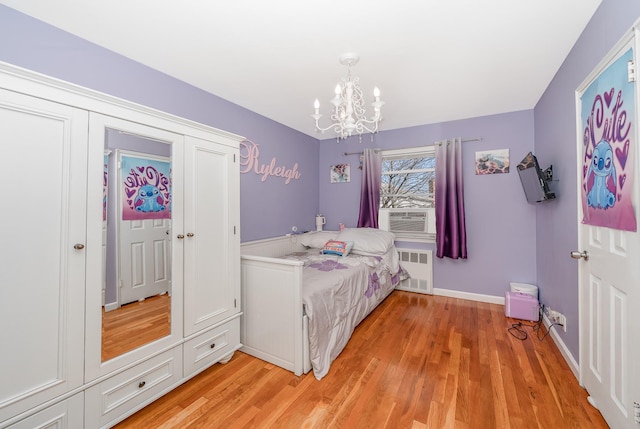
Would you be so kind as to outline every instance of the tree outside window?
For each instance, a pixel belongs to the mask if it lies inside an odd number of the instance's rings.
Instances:
[[[419,151],[413,149],[409,152],[397,151],[389,151],[383,152],[380,208],[434,208],[435,196],[435,153],[433,147],[426,147]]]

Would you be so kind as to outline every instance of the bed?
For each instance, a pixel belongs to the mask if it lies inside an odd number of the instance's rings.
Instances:
[[[393,243],[395,236],[389,232],[366,228],[350,228],[340,232],[318,232],[282,237],[243,244],[241,254],[243,315],[241,321],[241,335],[242,351],[300,375],[312,370],[317,379],[323,378],[328,372],[331,364],[345,347],[355,327],[389,295],[407,273],[399,266],[398,253]]]

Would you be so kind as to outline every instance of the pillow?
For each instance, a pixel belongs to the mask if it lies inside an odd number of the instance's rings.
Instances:
[[[329,240],[335,239],[338,234],[337,232],[329,231],[317,231],[306,233],[301,235],[301,244],[307,247],[321,249],[325,244]]]
[[[352,249],[354,242],[348,242],[333,240],[329,240],[323,247],[321,251],[322,254],[331,254],[346,257]]]
[[[372,228],[347,228],[339,233],[336,240],[345,241],[351,241],[355,244],[352,249],[353,253],[359,253],[381,255],[386,253],[394,244],[395,238],[395,234],[390,232]]]

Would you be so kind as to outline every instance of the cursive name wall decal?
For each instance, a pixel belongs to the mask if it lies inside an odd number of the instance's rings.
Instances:
[[[289,184],[292,180],[296,180],[300,178],[301,174],[298,170],[298,163],[296,163],[290,168],[283,166],[278,166],[276,158],[274,156],[269,163],[264,164],[260,164],[259,155],[259,145],[249,140],[245,140],[240,143],[240,163],[241,169],[240,173],[244,174],[252,172],[260,176],[262,182],[266,181],[270,176],[285,178],[285,184]]]

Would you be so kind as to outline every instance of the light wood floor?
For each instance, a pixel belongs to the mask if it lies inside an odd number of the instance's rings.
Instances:
[[[513,321],[504,317],[503,306],[449,298],[396,291],[357,328],[346,348],[333,364],[328,375],[319,382],[311,373],[300,377],[240,352],[226,365],[215,365],[123,422],[116,428],[414,428],[546,428],[607,428],[599,412],[588,404],[586,392],[581,388],[550,337],[539,341],[528,327],[529,338],[521,342],[506,331]]]
[[[170,298],[168,294],[151,296],[142,301],[130,303],[112,311],[102,313],[102,358],[103,362],[170,334]]]

